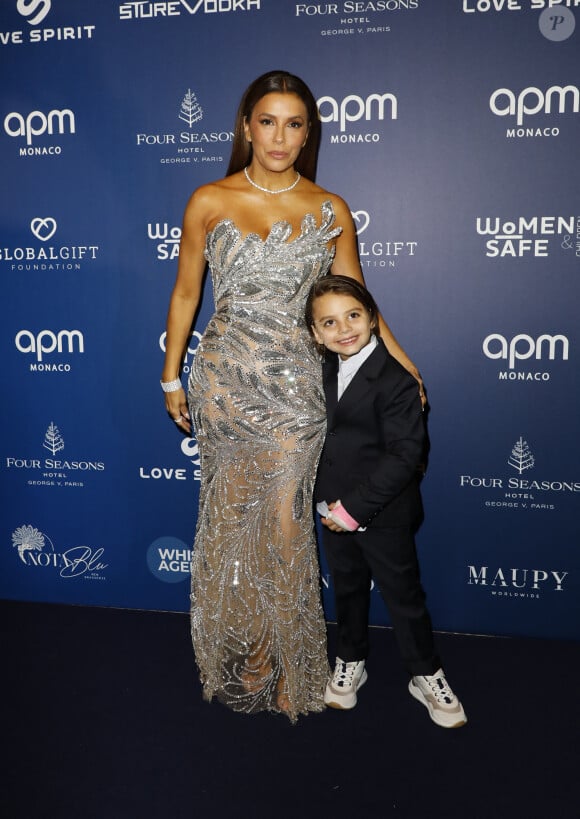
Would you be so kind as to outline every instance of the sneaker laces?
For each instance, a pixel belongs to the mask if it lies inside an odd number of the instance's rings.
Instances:
[[[346,662],[337,659],[337,662],[332,680],[332,684],[339,687],[344,687],[352,685],[359,661]]]
[[[450,705],[455,700],[455,696],[446,679],[444,674],[442,672],[434,675],[424,675],[423,677],[433,693],[437,701]]]

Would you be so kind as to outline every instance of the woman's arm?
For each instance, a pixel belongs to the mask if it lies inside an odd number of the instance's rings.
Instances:
[[[206,262],[204,256],[206,232],[206,222],[203,192],[198,191],[192,195],[186,207],[183,221],[177,277],[170,300],[166,326],[166,347],[165,360],[161,378],[164,383],[178,379],[184,351],[190,333],[193,320],[199,304]],[[192,431],[184,389],[174,391],[165,393],[165,403],[167,411],[174,420],[181,418],[179,427],[188,432]]]
[[[358,248],[354,223],[349,208],[343,200],[335,196],[333,202],[338,224],[343,228],[341,235],[336,239],[336,254],[331,273],[351,277],[365,284],[358,254]],[[380,334],[390,354],[417,379],[420,385],[420,393],[423,400],[423,387],[421,377],[417,368],[407,355],[382,317],[379,315],[379,326]]]

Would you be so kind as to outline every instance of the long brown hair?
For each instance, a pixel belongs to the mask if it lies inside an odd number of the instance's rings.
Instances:
[[[265,73],[256,79],[245,92],[241,100],[236,117],[231,155],[226,177],[241,170],[252,161],[252,145],[245,139],[244,122],[250,120],[254,107],[261,98],[270,93],[278,93],[295,94],[301,99],[307,110],[309,131],[307,140],[296,161],[295,168],[302,175],[311,181],[315,180],[318,151],[320,140],[320,122],[316,102],[312,93],[306,84],[298,77],[286,71],[278,70]]]

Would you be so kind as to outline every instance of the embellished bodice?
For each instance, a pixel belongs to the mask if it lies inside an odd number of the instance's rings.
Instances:
[[[274,224],[265,240],[255,233],[244,235],[230,218],[222,220],[207,234],[205,256],[210,266],[217,314],[228,312],[241,316],[248,310],[263,309],[267,312],[278,311],[291,315],[294,320],[301,320],[306,297],[313,281],[328,272],[334,258],[334,246],[329,244],[343,229],[333,227],[335,216],[331,203],[328,199],[321,206],[322,222],[319,226],[311,212],[304,216],[299,235],[289,241],[293,226],[284,220]]]

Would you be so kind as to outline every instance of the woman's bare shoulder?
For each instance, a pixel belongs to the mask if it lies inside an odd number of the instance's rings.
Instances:
[[[184,221],[192,221],[202,225],[206,228],[223,214],[232,195],[239,187],[238,173],[203,185],[194,190],[189,199],[185,210]]]

